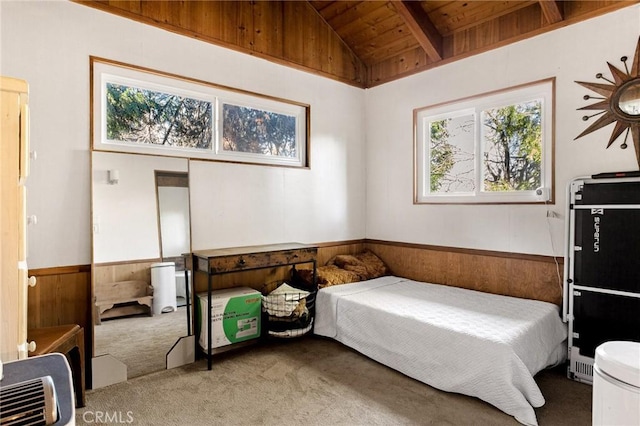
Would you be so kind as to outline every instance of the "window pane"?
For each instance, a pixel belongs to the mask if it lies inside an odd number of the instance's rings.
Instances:
[[[222,144],[223,150],[274,156],[293,158],[297,157],[296,134],[296,117],[253,108],[224,104],[223,109],[223,123]]]
[[[489,109],[482,111],[484,157],[484,191],[529,191],[534,190],[541,185],[542,133],[541,118],[542,100],[534,100],[504,107]]]
[[[475,121],[473,113],[431,122],[425,127],[430,132],[429,141],[430,187],[430,193],[466,193],[473,192],[475,188],[474,145]]]
[[[158,145],[172,147],[203,149],[212,149],[212,106],[211,102],[119,84],[106,83],[106,126],[107,140],[121,142]]]

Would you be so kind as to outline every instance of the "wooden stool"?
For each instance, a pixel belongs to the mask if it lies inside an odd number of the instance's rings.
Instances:
[[[51,353],[61,353],[65,355],[71,368],[76,397],[76,407],[85,407],[84,353],[84,329],[74,323],[69,325],[56,326],[27,330],[28,342],[35,341],[36,345],[36,350],[29,353],[29,356],[36,356]]]

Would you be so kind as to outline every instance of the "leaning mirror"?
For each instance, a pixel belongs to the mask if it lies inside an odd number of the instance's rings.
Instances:
[[[182,253],[190,252],[188,159],[109,152],[93,151],[92,156],[93,263],[94,356],[93,367],[94,388],[166,368],[169,362],[168,356],[178,341],[189,333],[184,270],[182,264]],[[118,366],[118,361],[126,366],[125,373]]]
[[[596,74],[596,78],[604,80],[608,83],[593,83],[577,81],[577,83],[591,90],[601,96],[584,95],[584,100],[599,100],[595,103],[581,108],[579,110],[602,110],[593,114],[583,116],[583,120],[586,121],[594,117],[600,117],[574,139],[577,139],[612,123],[616,123],[608,142],[607,149],[620,136],[625,133],[624,140],[620,147],[625,150],[628,146],[627,141],[630,134],[634,145],[638,165],[640,168],[640,38],[639,38],[630,70],[627,61],[627,56],[621,58],[625,70],[621,70],[609,63],[608,64],[613,80],[607,78],[600,73]]]

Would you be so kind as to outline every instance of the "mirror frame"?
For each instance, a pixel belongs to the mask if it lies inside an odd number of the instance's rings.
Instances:
[[[634,99],[636,103],[640,104],[640,77],[638,77],[625,82],[617,88],[611,98],[611,104],[612,110],[619,120],[627,121],[633,123],[640,122],[640,112],[634,115],[626,112],[620,107],[620,100],[626,91],[629,89],[635,88],[639,95]]]
[[[604,80],[609,83],[595,83],[575,81],[579,84],[602,96],[598,97],[587,95],[583,96],[583,100],[598,99],[597,103],[580,108],[577,110],[603,110],[591,115],[586,115],[581,118],[586,121],[593,117],[601,116],[573,140],[575,140],[610,124],[616,122],[615,126],[607,144],[607,149],[620,136],[626,132],[621,148],[626,150],[628,136],[631,135],[635,150],[637,163],[640,169],[640,115],[629,115],[619,107],[620,96],[631,86],[640,85],[640,37],[639,37],[630,71],[627,65],[627,57],[623,56],[620,60],[624,63],[624,72],[607,62],[612,75],[613,80],[608,79],[600,73],[596,74],[596,78]]]

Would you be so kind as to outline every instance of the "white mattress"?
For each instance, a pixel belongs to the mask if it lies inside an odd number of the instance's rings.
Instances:
[[[439,389],[478,397],[528,425],[538,425],[533,407],[541,407],[545,401],[533,377],[538,371],[561,362],[566,358],[565,340],[567,336],[566,326],[560,319],[558,306],[550,303],[496,295],[442,285],[428,284],[391,276],[372,280],[325,288],[317,292],[315,334],[333,338],[383,364]]]

